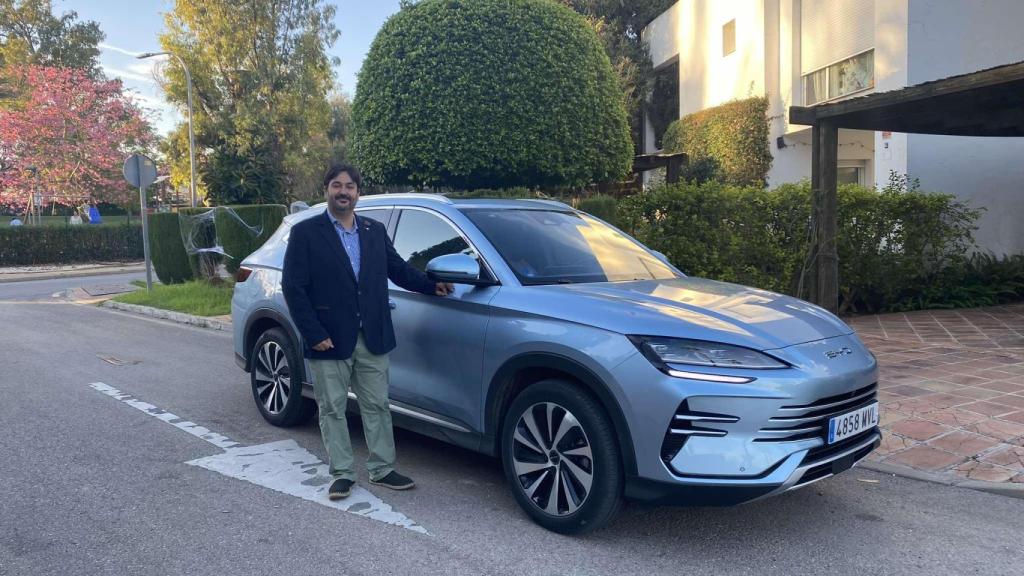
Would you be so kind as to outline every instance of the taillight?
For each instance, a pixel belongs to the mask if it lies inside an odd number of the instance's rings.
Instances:
[[[240,283],[246,281],[252,273],[253,271],[252,269],[245,267],[241,267],[236,271],[235,278],[236,282]]]

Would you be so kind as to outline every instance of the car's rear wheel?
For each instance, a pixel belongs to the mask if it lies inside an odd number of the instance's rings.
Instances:
[[[580,387],[560,380],[547,380],[528,387],[514,400],[505,417],[502,432],[502,458],[506,476],[517,502],[539,525],[556,532],[570,534],[587,532],[600,528],[612,519],[622,504],[623,478],[619,447],[612,425],[602,406]]]
[[[262,333],[253,348],[250,375],[253,397],[262,416],[270,423],[276,426],[288,427],[303,423],[309,419],[315,409],[315,402],[301,395],[302,385],[304,379],[304,365],[302,357],[285,332],[279,328],[273,328]]]

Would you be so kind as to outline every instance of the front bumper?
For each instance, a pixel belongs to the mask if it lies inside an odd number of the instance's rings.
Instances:
[[[682,379],[664,375],[639,354],[620,364],[615,371],[620,405],[626,414],[636,454],[637,474],[627,478],[627,495],[635,499],[707,505],[734,504],[776,494],[839,473],[869,454],[881,441],[877,426],[831,446],[826,443],[828,419],[876,402],[877,363],[854,335],[789,347],[772,353],[788,362],[792,368],[756,372],[757,380],[748,384],[731,384]],[[854,352],[826,361],[822,352],[846,347]]]
[[[789,474],[774,474],[756,481],[710,481],[706,483],[682,483],[653,480],[637,476],[627,477],[625,495],[631,500],[660,505],[703,506],[730,506],[769,497],[805,486],[840,473],[851,468],[873,451],[881,443],[881,432],[876,428],[865,433],[859,441],[841,451],[816,458],[801,457],[798,453],[792,457],[801,461]]]

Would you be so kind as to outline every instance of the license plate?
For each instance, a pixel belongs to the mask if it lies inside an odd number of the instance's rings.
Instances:
[[[872,404],[856,410],[831,418],[829,422],[828,444],[832,444],[878,425],[878,402]]]

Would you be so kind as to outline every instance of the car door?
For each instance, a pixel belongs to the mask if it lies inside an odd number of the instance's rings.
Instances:
[[[465,424],[474,430],[481,430],[482,358],[489,313],[488,304],[498,290],[497,286],[478,287],[462,284],[455,285],[455,292],[446,298],[409,292],[391,283],[390,292],[397,345],[391,356],[391,394],[394,399]],[[419,208],[405,208],[396,212],[397,221],[394,237],[394,246],[399,255],[419,270],[424,272],[427,262],[438,256],[455,253],[478,254],[467,239],[452,222],[438,212]],[[481,262],[482,275],[489,276],[485,263]]]

